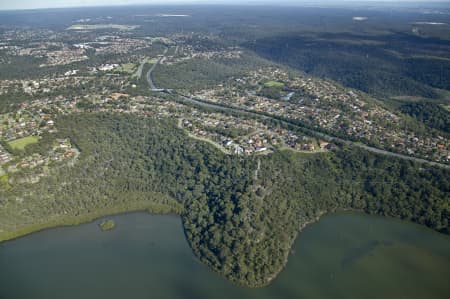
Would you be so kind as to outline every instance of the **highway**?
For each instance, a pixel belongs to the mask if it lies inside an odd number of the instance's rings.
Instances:
[[[156,91],[160,92],[165,90],[162,89],[158,89],[155,85],[152,78],[152,74],[157,65],[158,65],[165,56],[168,50],[168,48],[167,47],[164,51],[164,52],[159,58],[156,63],[154,63],[147,73],[146,78],[147,76],[147,81],[152,91]]]

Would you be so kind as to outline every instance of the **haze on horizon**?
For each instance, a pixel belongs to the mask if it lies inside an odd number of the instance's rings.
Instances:
[[[436,0],[430,1],[420,0],[416,1],[406,0],[318,0],[314,1],[310,0],[229,0],[130,0],[46,0],[38,1],[32,0],[17,0],[13,2],[0,2],[0,10],[42,9],[45,8],[60,8],[77,7],[100,6],[134,5],[149,5],[156,4],[160,5],[165,4],[175,5],[198,4],[219,4],[242,5],[328,5],[336,5],[354,3],[372,5],[379,3],[388,4],[390,3],[398,5],[398,2],[405,3],[424,3],[437,2],[444,3],[448,0]]]

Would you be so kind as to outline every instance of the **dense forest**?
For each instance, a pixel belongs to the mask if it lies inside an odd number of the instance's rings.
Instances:
[[[423,38],[405,34],[376,35],[340,34],[333,34],[329,33],[304,35],[300,34],[279,35],[244,43],[244,47],[251,49],[265,58],[287,65],[315,76],[329,78],[349,87],[357,89],[379,97],[388,97],[402,95],[411,95],[432,98],[439,97],[439,93],[434,88],[450,90],[450,63],[448,59],[440,59],[443,49],[450,50],[450,41],[431,38]]]
[[[0,106],[0,113],[6,113],[11,112],[17,110],[17,106],[22,102],[27,101],[29,97],[30,96],[22,92],[15,92],[13,93],[8,93],[0,94],[0,103],[2,103]]]
[[[182,89],[190,91],[215,87],[219,84],[221,84],[231,77],[236,77],[244,75],[248,72],[257,68],[273,65],[269,61],[262,59],[255,55],[244,54],[241,59],[216,59],[212,60],[202,59],[193,59],[173,65],[158,65],[154,73],[153,78],[156,86],[171,89]]]
[[[450,113],[438,104],[421,102],[414,103],[406,103],[400,106],[400,111],[413,117],[422,122],[428,126],[445,132],[450,133]]]
[[[0,235],[5,238],[51,225],[71,224],[114,212],[145,209],[157,212],[175,212],[182,215],[186,236],[194,252],[203,262],[234,282],[249,286],[266,285],[284,266],[294,240],[300,229],[307,223],[314,220],[322,214],[339,209],[352,209],[411,220],[448,233],[450,178],[449,170],[420,166],[411,162],[373,154],[344,146],[336,151],[322,154],[308,155],[284,151],[265,156],[242,157],[225,155],[210,145],[191,139],[170,120],[111,114],[84,114],[58,117],[57,123],[59,130],[58,137],[67,138],[82,152],[76,164],[55,170],[55,174],[34,184],[21,184],[0,194],[0,221],[3,228],[9,230]]]

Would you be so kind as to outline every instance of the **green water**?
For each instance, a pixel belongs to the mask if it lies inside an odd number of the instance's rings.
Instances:
[[[450,238],[410,223],[353,213],[341,213],[324,217],[321,221],[308,227],[297,240],[287,267],[270,286],[259,289],[248,289],[239,287],[223,279],[198,262],[191,252],[185,239],[179,218],[175,216],[157,216],[144,213],[135,213],[112,217],[118,226],[112,231],[102,233],[98,227],[99,220],[94,223],[73,227],[51,229],[8,242],[0,243],[0,299],[79,299],[124,298],[128,299],[173,298],[201,299],[206,298],[309,298],[409,298],[450,298]]]

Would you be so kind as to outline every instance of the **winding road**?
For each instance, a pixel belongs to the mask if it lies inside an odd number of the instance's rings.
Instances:
[[[200,106],[223,111],[233,111],[257,116],[266,119],[275,119],[289,125],[292,125],[311,132],[322,137],[327,140],[332,140],[339,141],[348,145],[354,146],[374,153],[417,162],[450,169],[450,165],[448,165],[419,158],[396,153],[366,145],[343,139],[305,128],[287,121],[282,120],[255,112],[251,110],[229,106],[224,106],[209,102],[205,102],[204,100],[192,97],[190,97],[168,89],[158,88],[155,85],[152,78],[152,73],[156,67],[166,55],[168,48],[166,48],[163,54],[153,66],[149,70],[147,74],[147,80],[151,90],[157,92],[163,92],[175,95],[187,102]]]

